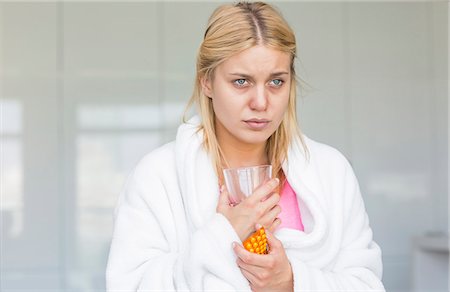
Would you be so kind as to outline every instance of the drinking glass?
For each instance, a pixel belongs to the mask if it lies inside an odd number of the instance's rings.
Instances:
[[[260,165],[250,167],[234,168],[224,169],[223,172],[226,186],[229,193],[229,199],[231,204],[234,205],[238,204],[245,198],[253,193],[256,188],[271,179],[272,175],[272,165]],[[267,254],[269,249],[265,233],[264,227],[262,227],[252,234],[243,241],[243,245],[248,251],[259,254]]]
[[[240,202],[248,196],[252,194],[254,190],[264,183],[270,180],[272,176],[272,165],[259,165],[257,166],[224,169],[223,171],[225,182],[226,187],[229,193],[230,202],[234,205],[238,204]]]

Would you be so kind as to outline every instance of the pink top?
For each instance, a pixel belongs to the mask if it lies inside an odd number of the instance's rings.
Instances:
[[[294,191],[290,185],[286,179],[281,192],[281,197],[279,203],[282,210],[278,217],[281,219],[281,225],[276,229],[287,228],[296,229],[300,231],[304,231],[304,227],[301,218],[300,212],[296,195]]]

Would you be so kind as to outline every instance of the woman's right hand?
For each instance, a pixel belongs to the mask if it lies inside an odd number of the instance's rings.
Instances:
[[[235,230],[242,242],[254,231],[254,227],[256,224],[260,224],[272,232],[276,229],[281,222],[281,220],[277,217],[281,211],[281,208],[278,204],[281,196],[277,193],[271,193],[275,190],[279,183],[279,179],[277,178],[272,179],[255,190],[254,193],[243,200],[237,206],[230,206],[229,194],[225,187],[222,187],[217,208],[216,211],[226,217]]]

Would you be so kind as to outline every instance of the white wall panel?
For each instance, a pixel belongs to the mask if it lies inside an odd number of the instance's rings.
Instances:
[[[349,155],[349,141],[348,137],[349,117],[347,110],[348,97],[346,93],[347,86],[346,49],[347,36],[344,27],[344,12],[342,3],[278,3],[279,7],[296,34],[298,50],[297,74],[310,85],[305,87],[305,98],[298,97],[298,111],[304,133],[311,138],[330,144]]]
[[[162,143],[173,139],[184,108],[193,90],[196,56],[210,14],[219,2],[116,2],[63,2],[51,3],[0,2],[0,104],[9,110],[2,118],[3,124],[19,119],[2,133],[3,161],[9,173],[1,175],[9,191],[17,197],[2,206],[2,289],[77,291],[104,291],[104,274],[112,227],[112,210],[127,175],[142,156]],[[275,1],[296,33],[298,45],[297,74],[311,85],[304,99],[299,98],[298,107],[302,128],[309,137],[331,145],[343,152],[352,163],[359,180],[376,240],[382,246],[384,261],[384,283],[389,291],[410,291],[412,263],[411,252],[413,237],[428,231],[448,231],[448,3],[400,2],[313,2]]]
[[[7,233],[2,234],[2,288],[7,289],[19,288],[34,289],[59,289],[61,276],[60,261],[61,256],[60,223],[59,219],[61,202],[58,191],[58,186],[61,179],[57,161],[61,146],[58,140],[59,110],[59,101],[57,79],[57,32],[56,28],[57,6],[53,3],[38,4],[26,3],[2,3],[0,20],[2,24],[1,44],[2,48],[2,102],[12,102],[18,105],[21,121],[20,131],[14,135],[2,137],[2,141],[16,141],[21,159],[18,160],[22,183],[19,204],[14,206],[19,215],[12,218],[8,223],[15,227],[14,237]],[[2,219],[9,216],[7,207],[2,205]],[[21,221],[18,228],[16,222]]]
[[[355,167],[361,175],[361,184],[366,193],[368,206],[383,206],[383,213],[373,214],[374,227],[383,234],[385,244],[384,248],[385,254],[398,254],[405,253],[409,238],[412,234],[426,230],[431,224],[430,164],[431,130],[430,120],[431,110],[430,79],[427,73],[430,65],[426,56],[429,50],[426,5],[422,3],[400,4],[385,3],[387,4],[355,4],[350,6],[350,70],[353,126],[353,148]],[[396,217],[395,222],[390,222],[394,217],[386,216],[386,212]],[[399,16],[403,21],[397,21]]]
[[[71,232],[66,232],[67,264],[67,288],[83,291],[89,289],[105,289],[104,273],[106,265],[113,225],[113,209],[127,176],[141,157],[162,143],[160,107],[160,65],[158,61],[160,50],[158,43],[160,29],[157,18],[158,3],[94,2],[68,2],[63,5],[64,34],[62,50],[64,54],[64,110],[66,114],[65,142],[68,158],[66,172],[70,172],[66,185],[68,215],[66,220],[70,227]]]
[[[433,209],[433,205],[439,194],[433,192],[433,175],[437,166],[433,161],[433,146],[438,142],[434,133],[436,124],[432,122],[435,116],[432,109],[437,97],[433,92],[434,84],[433,77],[430,73],[433,68],[432,40],[430,36],[433,32],[429,11],[431,4],[421,3],[357,3],[349,5],[350,57],[350,86],[352,126],[352,150],[355,169],[359,177],[375,236],[382,248],[387,272],[397,270],[398,266],[409,265],[410,261],[401,260],[411,254],[411,240],[415,236],[437,228],[433,224],[437,215]],[[385,278],[386,286],[409,290],[409,273],[396,273],[394,278],[390,273]],[[446,157],[446,151],[441,149],[439,155]]]
[[[161,70],[160,75],[163,84],[161,95],[163,104],[163,118],[168,128],[175,127],[180,123],[185,108],[193,92],[195,77],[196,60],[198,49],[202,40],[209,16],[217,6],[217,3],[209,3],[189,2],[185,3],[175,2],[164,2],[159,7],[161,16],[159,19],[162,30],[158,40],[162,46],[160,64]],[[167,140],[173,140],[173,136],[167,136]]]
[[[431,79],[430,90],[433,97],[431,119],[432,131],[432,140],[436,141],[432,146],[431,153],[432,159],[431,164],[434,165],[431,180],[431,191],[436,198],[433,202],[433,225],[434,229],[442,231],[449,230],[449,226],[448,209],[449,211],[448,190],[449,175],[448,154],[449,147],[448,136],[449,123],[448,116],[449,96],[448,87],[450,83],[448,74],[449,42],[448,34],[449,36],[448,26],[442,25],[448,22],[448,11],[449,5],[443,2],[435,2],[429,9],[429,20],[431,45],[430,60],[433,64],[430,71]]]
[[[103,100],[108,103],[117,100],[121,102],[140,100],[158,102],[158,77],[160,68],[158,66],[158,28],[156,9],[158,3],[94,2],[64,2],[63,11],[64,30],[62,48],[64,56],[64,78],[65,98],[85,101],[94,103]]]

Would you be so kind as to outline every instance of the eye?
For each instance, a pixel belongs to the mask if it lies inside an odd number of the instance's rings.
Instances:
[[[275,80],[271,80],[270,83],[272,85],[276,87],[281,87],[281,86],[284,82],[283,80],[279,79],[273,79]]]
[[[245,79],[236,79],[238,80],[234,80],[233,83],[239,87],[243,87],[244,86],[249,82]]]

